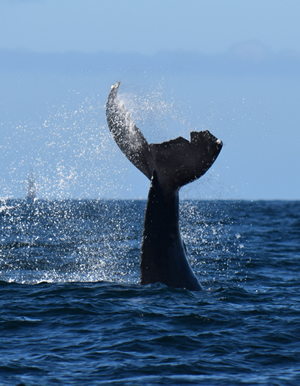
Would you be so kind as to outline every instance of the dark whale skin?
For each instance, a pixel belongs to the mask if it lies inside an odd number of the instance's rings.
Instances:
[[[222,148],[222,142],[212,135],[209,131],[191,132],[189,141],[181,137],[158,144],[149,144],[141,132],[135,125],[130,115],[116,97],[120,82],[112,86],[106,105],[106,115],[108,126],[115,141],[121,150],[132,163],[151,181],[145,215],[141,251],[140,274],[142,285],[160,282],[170,287],[177,288],[185,288],[192,291],[198,291],[202,289],[188,262],[186,255],[186,249],[180,235],[179,222],[179,191],[181,187],[201,177],[209,169],[216,159]]]

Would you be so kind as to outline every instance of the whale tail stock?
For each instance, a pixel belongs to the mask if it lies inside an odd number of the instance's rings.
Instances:
[[[132,163],[144,174],[151,180],[154,169],[156,172],[158,181],[162,186],[173,191],[201,177],[210,167],[214,162],[218,155],[222,147],[222,142],[212,135],[209,131],[191,132],[189,141],[181,137],[165,142],[158,144],[149,144],[141,132],[135,125],[130,115],[118,99],[117,94],[120,82],[111,87],[111,91],[109,95],[106,107],[106,116],[109,128],[115,141],[121,150]]]

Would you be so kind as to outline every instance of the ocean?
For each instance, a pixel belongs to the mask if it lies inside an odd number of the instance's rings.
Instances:
[[[300,201],[182,201],[180,206],[181,230],[188,252],[190,263],[204,290],[199,292],[169,288],[159,283],[146,286],[139,285],[139,257],[146,200],[59,200],[48,201],[38,200],[30,205],[24,200],[1,200],[0,204],[0,385],[296,385],[300,384]]]

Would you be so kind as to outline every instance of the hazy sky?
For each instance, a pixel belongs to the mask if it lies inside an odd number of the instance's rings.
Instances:
[[[160,50],[195,50],[205,53],[214,53],[226,50],[235,43],[247,40],[259,40],[276,52],[281,50],[292,49],[300,51],[300,36],[299,29],[300,1],[294,0],[108,0],[0,0],[0,48],[20,48],[38,51],[57,52],[72,50],[86,52],[106,51],[133,52],[152,54]]]
[[[121,80],[121,94],[147,138],[152,137],[151,141],[167,140],[179,135],[188,136],[190,130],[208,129],[224,141],[224,147],[212,171],[203,178],[198,193],[187,188],[187,196],[208,198],[283,199],[300,199],[299,156],[300,132],[299,128],[300,84],[300,0],[50,0],[0,0],[0,129],[2,137],[0,144],[0,196],[24,197],[21,186],[30,168],[34,169],[39,181],[39,197],[146,197],[149,184],[118,150],[107,129],[104,107],[111,83]],[[79,55],[63,55],[69,52],[81,53]]]

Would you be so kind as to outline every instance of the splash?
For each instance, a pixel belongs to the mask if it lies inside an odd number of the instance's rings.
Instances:
[[[23,197],[23,181],[27,179],[28,173],[32,171],[39,189],[39,198],[44,199],[96,197],[105,196],[109,185],[107,181],[110,171],[111,160],[115,152],[107,131],[103,106],[99,105],[98,101],[92,98],[79,99],[80,95],[75,94],[73,100],[59,108],[51,107],[52,111],[47,118],[37,122],[32,122],[12,127],[7,124],[4,130],[2,140],[4,145],[0,156],[3,167],[0,185],[0,197]]]
[[[77,94],[76,100],[57,109],[53,107],[48,117],[39,123],[31,123],[15,126],[10,134],[8,128],[4,136],[6,143],[2,157],[6,158],[8,169],[7,177],[1,180],[1,195],[6,197],[0,207],[2,237],[0,247],[0,279],[25,283],[83,281],[106,281],[139,283],[139,267],[140,245],[145,202],[141,201],[128,202],[94,201],[90,198],[115,197],[114,186],[128,186],[128,182],[122,180],[126,166],[121,163],[114,165],[118,150],[109,134],[105,119],[104,107],[93,98],[82,98]],[[183,236],[192,257],[192,264],[200,279],[204,276],[209,284],[213,282],[217,272],[220,277],[229,278],[236,263],[233,257],[242,253],[238,246],[243,244],[241,238],[226,240],[230,230],[219,219],[212,222],[208,214],[200,220],[195,211],[198,203],[185,206],[185,224],[183,228]],[[126,107],[136,125],[141,127],[149,142],[160,142],[181,135],[187,137],[191,129],[190,124],[170,95],[166,96],[164,86],[160,85],[149,92],[141,94],[135,93],[121,94],[120,100]],[[29,170],[33,170],[39,189],[39,202],[28,206],[24,202],[7,199],[19,192],[21,184]],[[17,153],[12,147],[12,143],[18,143]],[[9,141],[10,136],[14,137],[14,141]],[[211,213],[205,208],[205,213]]]
[[[124,282],[139,282],[139,245],[140,239],[139,228],[142,218],[135,212],[140,211],[140,203],[106,201],[88,200],[57,200],[49,201],[39,200],[30,206],[24,200],[10,200],[1,204],[0,223],[1,234],[0,245],[0,280],[11,282],[34,284],[42,282],[90,282],[101,281]]]
[[[240,220],[236,213],[239,209],[238,203],[229,201],[202,201],[186,200],[182,202],[180,213],[182,220],[182,226],[181,233],[189,253],[193,269],[202,279],[205,287],[212,287],[216,285],[220,287],[230,281],[245,281],[247,278],[247,271],[245,267],[247,259],[243,242],[245,242],[243,235],[237,232],[240,226],[239,222]]]
[[[125,106],[136,125],[141,128],[146,137],[148,142],[159,143],[172,138],[174,132],[178,129],[178,125],[182,125],[185,123],[185,119],[179,117],[180,113],[178,107],[176,107],[175,101],[170,94],[167,96],[167,90],[165,85],[163,82],[159,82],[152,90],[145,92],[125,93],[120,90],[119,97],[121,103]],[[178,132],[174,135],[178,136]]]

